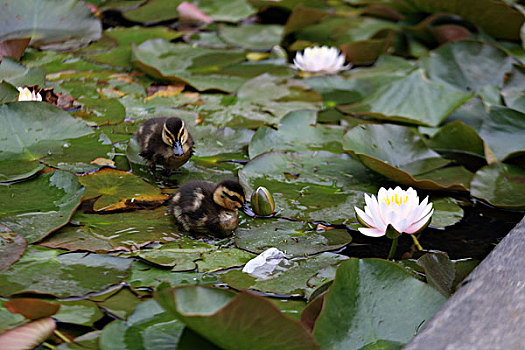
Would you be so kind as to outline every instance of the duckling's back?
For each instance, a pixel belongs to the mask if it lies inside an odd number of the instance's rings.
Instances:
[[[200,233],[210,234],[219,237],[223,237],[228,235],[237,227],[238,217],[236,213],[225,209],[217,205],[213,200],[213,194],[216,186],[212,183],[204,181],[192,181],[180,187],[180,188],[169,201],[168,210],[174,217],[181,230]]]

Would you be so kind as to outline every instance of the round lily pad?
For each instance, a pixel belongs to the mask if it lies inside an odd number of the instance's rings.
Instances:
[[[274,247],[291,256],[300,256],[311,255],[326,251],[335,250],[340,248],[351,242],[352,238],[346,229],[330,229],[317,231],[300,222],[294,222],[272,219],[261,219],[259,220],[252,220],[239,227],[235,233],[235,243],[237,247],[258,254],[269,248]]]
[[[15,233],[6,227],[0,224],[0,271],[6,269],[14,263],[21,257],[25,250],[27,245],[25,238],[21,235]]]
[[[27,293],[50,294],[57,297],[80,296],[91,292],[98,291],[121,282],[128,276],[131,260],[105,255],[78,253],[63,254],[64,251],[51,249],[37,246],[33,246],[28,248],[25,254],[17,263],[6,270],[0,272],[0,283],[3,287],[0,291],[0,295],[6,297],[18,293]],[[67,284],[63,282],[67,276]]]
[[[78,181],[86,187],[85,199],[96,199],[92,206],[95,211],[105,211],[122,210],[147,206],[159,206],[169,197],[163,193],[156,187],[147,183],[133,174],[123,171],[112,169],[103,169],[92,174],[80,176]]]
[[[364,193],[376,193],[379,188],[378,184],[381,178],[370,171],[357,161],[345,154],[335,154],[324,151],[305,151],[293,153],[270,152],[259,155],[250,161],[239,173],[239,179],[248,191],[248,196],[259,186],[265,187],[274,195],[276,215],[288,218],[310,221],[322,221],[332,223],[347,223],[355,220],[354,206],[362,207],[364,203]]]
[[[471,195],[486,201],[495,206],[503,208],[521,210],[525,210],[525,170],[513,165],[501,163],[496,163],[481,168],[475,175],[471,183]]]
[[[173,222],[172,218],[166,214],[166,207],[162,207],[152,210],[142,210],[124,213],[104,214],[85,214],[79,211],[74,215],[71,221],[73,223],[56,232],[40,244],[52,248],[59,248],[71,250],[85,250],[95,252],[106,252],[116,250],[124,250],[129,251],[137,249],[152,242],[166,242],[179,240],[181,236]]]
[[[255,24],[250,25],[242,25],[237,27],[224,25],[219,27],[219,35],[222,40],[234,46],[239,46],[248,49],[253,49],[268,50],[281,42],[281,37],[283,33],[283,26],[279,25]]]
[[[56,170],[39,176],[31,180],[7,186],[0,186],[0,202],[9,203],[8,207],[0,208],[0,223],[24,237],[30,243],[38,241],[67,223],[80,203],[85,190],[79,183],[75,175],[64,171]]]
[[[47,103],[37,102],[19,102],[17,103],[5,104],[0,106],[0,121],[3,126],[0,130],[0,182],[14,181],[26,178],[34,174],[44,167],[38,160],[52,154],[63,152],[64,140],[75,139],[94,132],[81,120],[75,119],[62,110]],[[60,124],[60,128],[55,127]]]

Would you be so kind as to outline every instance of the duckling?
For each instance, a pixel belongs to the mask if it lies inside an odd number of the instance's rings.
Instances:
[[[186,128],[184,121],[176,117],[161,117],[150,119],[143,123],[138,129],[136,133],[136,138],[141,150],[140,155],[147,161],[156,180],[158,180],[156,169],[157,164],[161,165],[165,168],[166,176],[170,175],[172,171],[177,169],[189,160],[193,153],[193,138]]]
[[[180,229],[186,231],[200,233],[210,234],[217,237],[225,237],[232,233],[238,226],[238,208],[247,215],[252,216],[256,216],[248,207],[246,201],[245,193],[241,185],[235,180],[228,179],[222,181],[216,185],[210,182],[204,181],[191,181],[181,186],[177,192],[170,198],[168,206],[168,212],[173,215]]]

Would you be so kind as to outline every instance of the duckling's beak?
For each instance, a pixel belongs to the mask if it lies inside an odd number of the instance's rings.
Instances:
[[[249,208],[248,203],[244,203],[241,208],[240,210],[245,214],[250,217],[254,217],[257,215]]]
[[[173,151],[176,156],[180,156],[183,155],[184,151],[183,150],[182,145],[180,141],[176,141],[173,147]]]

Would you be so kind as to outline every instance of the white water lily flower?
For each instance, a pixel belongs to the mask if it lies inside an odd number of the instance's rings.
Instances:
[[[42,101],[42,98],[40,94],[33,91],[32,91],[26,87],[25,88],[19,87],[18,88],[19,94],[18,101]]]
[[[290,266],[294,264],[288,261],[287,256],[281,251],[276,248],[267,249],[256,257],[247,262],[242,271],[243,272],[260,279],[266,279],[272,276],[275,272],[284,271]]]
[[[340,71],[348,69],[351,65],[344,65],[345,61],[345,56],[341,54],[337,48],[324,46],[320,47],[310,47],[305,49],[303,53],[298,52],[294,60],[294,68],[305,72],[314,73],[334,74]]]
[[[419,232],[429,224],[433,212],[432,203],[428,203],[428,195],[420,204],[417,192],[413,189],[403,190],[399,187],[386,189],[382,187],[378,193],[378,197],[365,195],[365,199],[366,205],[363,212],[360,208],[355,208],[358,220],[367,227],[358,229],[361,233],[368,236],[377,237],[384,236],[389,223],[397,232],[402,233],[413,234]]]

